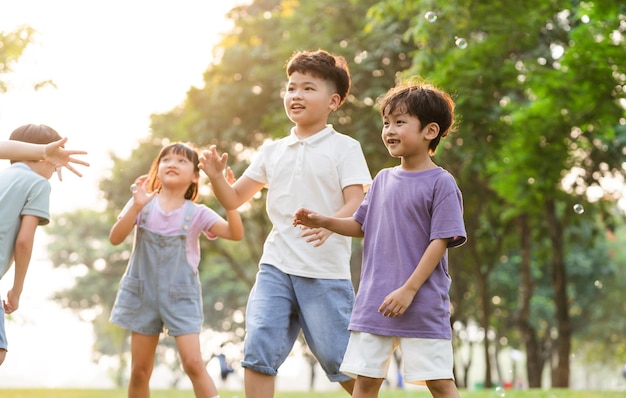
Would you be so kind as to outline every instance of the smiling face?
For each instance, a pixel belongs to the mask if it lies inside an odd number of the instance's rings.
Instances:
[[[332,84],[321,78],[312,75],[294,71],[291,75],[287,84],[284,99],[284,104],[285,110],[290,120],[295,123],[297,134],[301,137],[309,136],[321,130],[326,126],[328,115],[339,106],[340,97],[333,89]]]
[[[437,123],[428,123],[424,127],[418,118],[407,113],[405,107],[398,107],[391,112],[387,108],[383,113],[383,125],[381,137],[389,153],[393,158],[402,158],[402,165],[410,168],[417,167],[421,167],[421,162],[426,160],[428,164],[430,160],[429,146],[430,141],[438,136],[439,129]]]
[[[151,191],[160,191],[162,187],[169,189],[186,189],[185,198],[193,201],[197,197],[198,189],[197,184],[199,179],[198,156],[196,151],[187,145],[180,143],[176,143],[163,148],[160,154],[154,163],[149,174]]]
[[[400,109],[396,109],[392,114],[385,113],[383,117],[383,127],[381,136],[383,141],[391,156],[397,158],[405,156],[409,156],[428,147],[428,141],[424,140],[422,132],[421,123],[417,117],[408,114]]]

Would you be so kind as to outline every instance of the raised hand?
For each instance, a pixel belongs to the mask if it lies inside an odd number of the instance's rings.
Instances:
[[[59,180],[62,181],[62,167],[66,168],[81,178],[82,174],[73,167],[71,163],[73,163],[88,167],[89,163],[73,157],[73,155],[84,155],[88,152],[80,150],[67,150],[62,147],[67,142],[68,138],[66,137],[46,145],[44,153],[44,160],[49,162],[54,165],[55,169],[56,169]]]
[[[208,150],[203,150],[200,155],[199,160],[199,168],[205,172],[209,178],[214,178],[216,177],[225,170],[228,157],[228,153],[224,153],[220,156],[217,152],[215,145],[211,145]]]
[[[135,204],[143,207],[156,195],[157,191],[148,192],[148,183],[149,179],[148,175],[142,175],[136,179],[130,188]]]

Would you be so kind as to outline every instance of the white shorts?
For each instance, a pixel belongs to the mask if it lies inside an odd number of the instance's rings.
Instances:
[[[453,372],[453,352],[451,340],[441,339],[406,338],[378,335],[353,331],[350,335],[348,346],[341,367],[341,372],[354,378],[358,375],[374,378],[386,378],[391,359],[395,350],[399,348],[403,358],[403,376],[406,383],[425,385],[426,380],[454,379]]]

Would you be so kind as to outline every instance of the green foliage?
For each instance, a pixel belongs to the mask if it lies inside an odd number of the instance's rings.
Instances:
[[[463,192],[468,243],[451,251],[453,321],[465,326],[476,321],[514,347],[523,344],[520,324],[526,324],[543,347],[555,347],[554,331],[564,321],[570,322],[577,346],[594,352],[585,341],[594,341],[595,357],[625,350],[621,333],[625,326],[615,311],[624,309],[621,294],[624,276],[618,265],[622,246],[604,238],[619,225],[614,205],[620,192],[609,192],[597,203],[585,195],[586,189],[601,187],[608,177],[624,175],[626,54],[624,21],[626,12],[619,2],[526,1],[504,0],[499,2],[368,0],[301,1],[258,0],[234,8],[229,14],[235,25],[214,50],[217,59],[204,73],[204,88],[191,88],[184,103],[169,112],[152,116],[152,136],[139,144],[126,159],[112,155],[113,169],[100,186],[108,205],[103,213],[79,210],[58,219],[50,250],[55,266],[77,267],[85,271],[73,287],[56,295],[61,303],[94,320],[98,340],[95,357],[117,353],[123,362],[126,338],[107,326],[108,313],[131,249],[130,241],[113,248],[106,239],[111,225],[129,197],[128,186],[138,176],[145,173],[164,142],[189,141],[201,147],[214,144],[229,155],[229,162],[238,177],[248,165],[252,154],[264,140],[285,136],[291,125],[284,113],[281,96],[285,81],[284,62],[295,50],[322,48],[344,56],[350,65],[353,86],[347,102],[330,117],[335,127],[361,141],[373,176],[382,168],[396,164],[380,142],[381,123],[375,100],[401,79],[420,76],[454,94],[459,130],[442,140],[435,160],[454,174]],[[269,226],[262,193],[242,209],[246,235],[242,242],[203,240],[200,272],[203,288],[206,327],[228,332],[235,343],[243,337],[242,315]],[[523,318],[522,287],[529,292],[529,319]],[[554,288],[555,270],[567,276],[564,290]],[[223,211],[207,192],[202,201],[219,212]],[[573,203],[583,204],[586,210],[582,216],[571,211]],[[554,319],[563,304],[567,305],[567,319]],[[529,285],[521,286],[522,271],[528,265]],[[437,20],[431,23],[423,17],[426,11],[436,12]],[[454,45],[458,37],[470,43],[466,49]]]
[[[27,46],[33,42],[35,30],[29,26],[20,26],[14,31],[8,32],[0,31],[0,75],[11,72],[22,55]],[[0,77],[0,93],[6,92],[7,88],[6,83]]]

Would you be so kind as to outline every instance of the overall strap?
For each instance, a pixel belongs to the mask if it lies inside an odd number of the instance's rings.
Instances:
[[[154,203],[157,199],[157,195],[156,195],[145,205],[140,214],[140,220],[137,226],[143,228],[144,228],[147,221],[148,214],[149,214],[151,210],[154,205]]]
[[[186,200],[183,220],[183,224],[181,228],[181,234],[186,236],[190,228],[192,219],[196,209],[195,203],[189,200]]]

